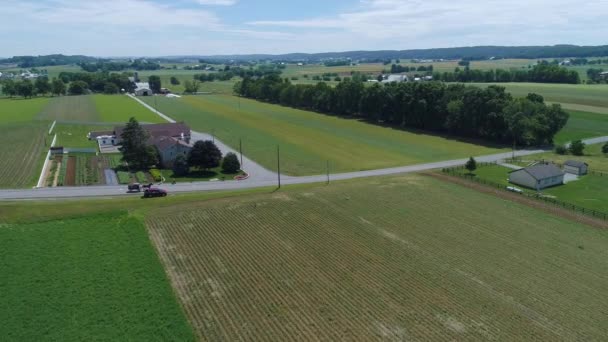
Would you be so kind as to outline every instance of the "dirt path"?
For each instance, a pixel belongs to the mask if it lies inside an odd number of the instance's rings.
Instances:
[[[76,168],[76,157],[72,156],[68,157],[67,165],[65,183],[66,186],[74,186],[75,184]]]
[[[55,165],[57,165],[55,173],[53,182],[52,183],[52,187],[56,187],[57,185],[58,180],[61,168],[62,163],[61,159],[58,159],[57,164]]]
[[[438,172],[426,172],[421,174],[445,181],[461,185],[468,188],[476,190],[480,192],[491,194],[498,197],[523,204],[569,220],[586,224],[594,227],[608,229],[608,222],[570,210],[550,204],[546,203],[518,194],[509,192],[499,189],[473,182],[457,177],[448,175]]]

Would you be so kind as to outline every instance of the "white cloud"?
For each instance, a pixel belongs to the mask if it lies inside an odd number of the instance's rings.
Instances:
[[[212,5],[227,6],[231,6],[236,4],[237,2],[237,0],[197,0],[198,3],[202,5]]]

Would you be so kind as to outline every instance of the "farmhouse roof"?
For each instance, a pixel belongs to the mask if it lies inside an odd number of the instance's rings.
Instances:
[[[149,83],[147,82],[137,82],[136,84],[135,82],[136,88],[136,90],[140,90],[145,89],[149,90],[150,88]]]
[[[96,139],[97,137],[104,136],[109,136],[114,134],[114,131],[91,131],[93,132],[89,132],[89,138],[92,139]]]
[[[190,127],[184,123],[164,123],[160,124],[148,124],[140,125],[153,137],[160,137],[164,136],[169,137],[179,137],[183,134],[186,135],[190,135],[191,131]],[[116,126],[114,131],[114,135],[120,137],[125,127],[126,126]]]
[[[148,142],[150,144],[155,146],[161,151],[163,151],[175,145],[180,145],[186,147],[191,147],[191,146],[183,141],[180,140],[173,137],[161,136],[157,136],[155,137],[151,137]]]
[[[554,164],[550,163],[548,164],[539,164],[527,167],[522,169],[511,171],[510,173],[516,172],[523,171],[529,174],[537,180],[540,180],[564,175],[564,172],[558,167]]]
[[[564,163],[565,166],[570,166],[580,168],[584,168],[582,167],[588,166],[588,164],[581,161],[573,160],[569,160]]]

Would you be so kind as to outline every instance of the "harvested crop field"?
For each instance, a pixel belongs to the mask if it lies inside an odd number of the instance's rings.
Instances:
[[[608,333],[605,311],[608,302],[603,295],[608,289],[608,232],[568,220],[510,201],[421,175],[409,175],[352,181],[323,186],[171,206],[154,210],[146,218],[150,234],[186,312],[200,339],[208,341],[343,340],[602,340]]]
[[[76,157],[74,156],[69,156],[67,159],[67,165],[66,172],[65,181],[64,185],[69,186],[74,186],[76,182]]]

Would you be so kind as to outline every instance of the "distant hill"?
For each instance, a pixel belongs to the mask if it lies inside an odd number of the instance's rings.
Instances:
[[[98,60],[97,58],[79,55],[69,56],[58,54],[52,54],[54,55],[34,56],[15,56],[11,58],[0,59],[0,64],[17,64],[21,68],[41,67],[59,65],[63,65],[76,64],[86,62],[94,62]]]
[[[486,46],[464,47],[403,50],[359,51],[316,53],[311,54],[301,53],[294,53],[278,55],[261,54],[239,55],[197,56],[201,58],[245,60],[273,60],[296,61],[317,61],[331,59],[375,60],[390,59],[467,59],[474,60],[494,58],[524,58],[529,59],[571,57],[593,57],[608,56],[608,45],[596,46],[556,45],[554,46]]]

